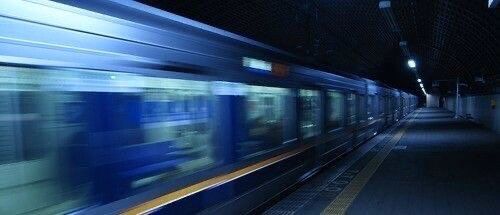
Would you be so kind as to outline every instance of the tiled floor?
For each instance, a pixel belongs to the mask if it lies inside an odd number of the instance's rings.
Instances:
[[[459,119],[453,119],[453,114],[447,111],[439,109],[421,109],[408,118],[414,117],[403,136],[354,199],[347,210],[347,214],[500,214],[500,136],[467,121]],[[360,149],[366,151],[356,157],[356,152],[349,158],[314,178],[296,191],[269,209],[265,214],[320,214],[333,201],[352,179],[379,151],[388,142],[392,135],[386,135],[373,140]]]

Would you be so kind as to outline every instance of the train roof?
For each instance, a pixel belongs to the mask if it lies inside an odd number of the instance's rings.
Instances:
[[[290,53],[280,49],[234,33],[221,29],[184,17],[162,10],[131,0],[88,0],[84,1],[62,0],[54,0],[54,1],[103,14],[130,21],[146,25],[160,29],[165,30],[176,28],[176,30],[183,31],[187,33],[199,33],[212,34],[220,36],[218,39],[230,39],[259,48],[281,54],[289,57],[298,58],[298,57]]]
[[[101,26],[95,26],[91,23],[79,23],[74,20],[70,20],[66,23],[60,21],[60,27],[71,29],[84,32],[88,31],[98,35],[105,35],[109,37],[123,37],[124,40],[136,40],[141,43],[168,47],[168,43],[157,38],[148,36],[140,33],[141,32],[172,33],[179,33],[183,36],[194,36],[202,39],[205,41],[218,42],[233,47],[237,47],[260,52],[274,60],[282,61],[293,64],[304,74],[319,78],[340,80],[345,79],[355,80],[359,82],[370,82],[384,88],[393,89],[384,84],[347,73],[335,71],[327,71],[299,65],[301,61],[299,57],[285,51],[245,37],[199,22],[183,17],[137,2],[130,0],[88,0],[84,1],[64,0],[56,0],[52,2],[45,0],[31,0],[30,2],[90,17],[94,20],[103,20],[103,23],[108,22],[119,23],[121,26],[141,29],[132,35],[120,35],[119,32],[113,32],[113,29],[107,29]],[[94,28],[101,29],[105,32],[99,32]],[[47,19],[52,15],[47,15]],[[41,24],[45,21],[40,20]]]
[[[268,54],[277,54],[281,55],[279,60],[288,61],[295,63],[302,64],[300,57],[283,50],[228,31],[224,30],[184,17],[165,11],[131,0],[88,0],[84,1],[62,0],[55,0],[55,1],[80,8],[107,15],[133,22],[164,30],[169,30],[173,28],[179,31],[187,33],[203,34],[205,36],[215,36],[210,39],[217,40],[222,40],[227,43],[238,42],[238,45],[245,44],[255,48],[268,51]],[[346,72],[328,70],[327,73],[348,78],[358,80],[363,78]],[[313,71],[323,71],[316,68],[305,67]],[[168,28],[164,27],[168,24]]]

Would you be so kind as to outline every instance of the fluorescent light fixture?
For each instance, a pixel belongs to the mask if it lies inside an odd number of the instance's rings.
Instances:
[[[421,88],[424,88],[424,85],[421,83],[419,84]]]
[[[408,60],[408,66],[411,68],[416,68],[416,63],[413,59],[409,59],[411,60]]]
[[[410,57],[410,54],[409,49],[407,43],[407,41],[401,41],[399,44],[399,45],[401,49],[401,50],[405,56],[406,57]]]
[[[420,78],[418,78],[417,81],[419,83],[421,83],[422,82]]]
[[[379,8],[382,9],[390,8],[391,6],[391,1],[380,1],[379,4]]]
[[[269,62],[268,62],[261,60],[245,57],[243,57],[243,66],[246,67],[260,70],[271,71],[272,69],[272,64]]]
[[[391,1],[380,1],[379,4],[379,8],[382,12],[382,13],[385,18],[386,22],[388,22],[388,23],[390,27],[393,32],[399,32],[400,30],[394,14],[391,7]]]

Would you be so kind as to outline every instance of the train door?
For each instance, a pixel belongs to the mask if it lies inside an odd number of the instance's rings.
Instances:
[[[355,144],[356,142],[358,118],[357,116],[358,112],[358,108],[357,95],[353,92],[349,92],[347,95],[347,125],[349,129],[346,130],[351,133],[352,137],[353,137],[351,143],[351,149]]]
[[[384,102],[385,97],[383,95],[379,95],[377,96],[378,104],[378,116],[381,122],[381,127],[384,127],[386,123],[385,117]]]
[[[402,94],[401,94],[399,98],[399,110],[400,114],[399,115],[399,119],[403,118],[404,116],[404,98]]]
[[[317,141],[319,136],[323,130],[323,118],[324,114],[323,107],[324,96],[322,91],[315,89],[299,89],[298,95],[299,101],[299,127],[300,137],[303,143],[307,144],[311,144]],[[325,144],[317,144],[315,148],[313,157],[317,158],[324,153],[325,149]],[[320,159],[313,159],[314,165],[319,166]]]
[[[345,107],[345,95],[341,91],[331,90],[327,90],[325,98],[325,126],[326,132],[334,131],[335,130],[344,127],[345,123],[346,108]]]
[[[285,88],[263,86],[247,85],[245,100],[245,124],[244,128],[249,130],[247,132],[243,131],[238,131],[238,133],[245,132],[248,136],[241,142],[237,142],[237,155],[239,159],[244,159],[252,157],[297,142],[295,126],[296,119],[295,115],[296,111],[294,107],[295,101],[292,90]]]
[[[381,101],[383,104],[383,113],[382,117],[383,115],[384,126],[387,126],[388,124],[388,114],[387,116],[388,112],[387,107],[388,106],[387,101],[387,96],[383,95],[385,96],[382,96],[382,101]]]
[[[347,140],[344,135],[345,131],[341,129],[346,125],[346,98],[345,94],[341,91],[335,90],[329,90],[326,92],[325,103],[325,132],[329,136],[335,136],[334,140],[326,144],[327,146],[325,151],[330,151],[336,148],[341,147],[342,149],[347,146],[343,145]],[[338,137],[343,136],[340,138]]]
[[[361,124],[364,124],[367,120],[367,95],[362,94],[358,94],[357,97],[358,115],[357,113],[358,118],[358,122]]]
[[[367,98],[367,117],[368,121],[370,121],[374,120],[378,118],[378,109],[377,100],[375,95],[369,95]]]
[[[299,124],[300,128],[300,132],[301,138],[307,142],[311,139],[317,136],[321,133],[322,128],[321,124],[322,120],[321,111],[322,104],[321,97],[321,91],[317,90],[301,89],[299,91],[300,116],[300,122]]]
[[[218,104],[217,113],[217,117],[219,122],[218,129],[218,141],[223,145],[220,149],[224,162],[229,164],[237,161],[251,158],[271,151],[277,148],[297,142],[295,125],[296,117],[296,112],[294,106],[295,101],[292,90],[284,88],[261,86],[248,85],[240,83],[217,82],[213,84],[216,91]],[[316,135],[307,132],[307,135]]]
[[[329,112],[328,108],[327,91],[323,89],[324,90],[319,90],[319,97],[318,102],[319,102],[317,110],[318,111],[319,111],[318,117],[319,115],[318,121],[320,124],[320,132],[323,134],[327,132],[327,121],[329,121],[325,118],[328,116]],[[328,143],[321,142],[321,143],[316,145],[315,154],[316,154],[315,165],[319,167],[320,166],[322,165],[321,160],[321,155],[323,155],[328,149]]]

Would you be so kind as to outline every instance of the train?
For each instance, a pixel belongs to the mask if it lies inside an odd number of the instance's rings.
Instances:
[[[280,193],[311,176],[395,123],[416,109],[419,97],[375,81],[352,75],[316,69],[304,65],[299,57],[271,46],[136,2],[127,0],[50,1],[46,0],[4,0],[0,10],[0,162],[0,214],[145,214],[149,213],[176,214],[210,213],[223,214],[249,213],[266,204]]]

